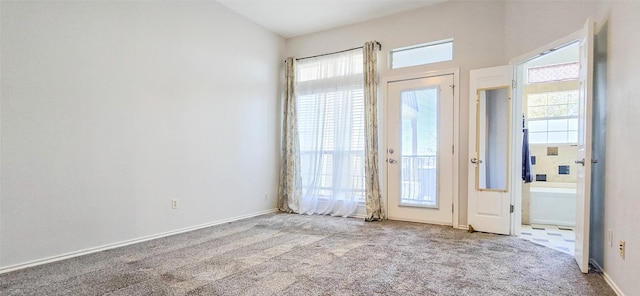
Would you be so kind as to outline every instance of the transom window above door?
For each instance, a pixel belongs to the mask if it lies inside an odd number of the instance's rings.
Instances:
[[[578,62],[571,62],[560,64],[539,66],[535,67],[531,67],[527,69],[527,84],[542,83],[555,82],[559,81],[574,80],[578,79],[580,63]]]
[[[414,66],[423,65],[453,60],[453,39],[447,39],[439,41],[399,48],[391,50],[389,57],[391,69],[395,69]]]

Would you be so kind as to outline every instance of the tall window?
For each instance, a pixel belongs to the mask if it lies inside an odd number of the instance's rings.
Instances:
[[[314,58],[299,60],[297,64],[296,73],[297,120],[300,145],[301,171],[303,186],[300,212],[342,215],[346,212],[354,212],[359,201],[364,201],[364,167],[365,155],[364,122],[363,57],[361,49],[347,52]]]
[[[553,143],[554,144],[573,144],[577,143],[577,138],[579,107],[578,90],[571,90],[567,91],[562,91],[530,94],[527,96],[528,116],[529,142],[533,144]]]

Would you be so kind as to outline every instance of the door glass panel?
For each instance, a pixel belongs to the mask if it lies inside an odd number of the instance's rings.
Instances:
[[[437,155],[438,139],[438,88],[427,88],[418,90],[402,91],[401,96],[401,111],[402,115],[401,126],[401,190],[400,205],[409,206],[438,207],[437,173],[438,167]]]
[[[509,107],[508,87],[503,88],[489,89],[478,91],[477,112],[477,143],[476,183],[479,190],[492,190],[507,191],[508,171]]]

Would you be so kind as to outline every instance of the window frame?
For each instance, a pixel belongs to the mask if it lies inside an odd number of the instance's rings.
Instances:
[[[529,67],[526,70],[526,84],[532,84],[551,83],[564,81],[577,80],[579,76],[580,67],[580,63],[577,61],[573,61],[571,62],[559,63],[555,64],[535,66]],[[531,72],[537,70],[549,69],[551,70],[560,68],[565,67],[571,67],[573,66],[577,67],[576,71],[575,76],[564,76],[560,78],[557,77],[554,79],[549,80],[531,81]]]
[[[548,91],[527,94],[527,126],[529,133],[529,143],[532,145],[547,145],[551,144],[556,145],[573,145],[577,144],[578,129],[577,122],[575,129],[570,129],[571,124],[571,120],[579,120],[579,114],[574,115],[554,116],[548,116],[533,118],[531,117],[529,112],[532,107],[545,107],[565,105],[577,105],[579,109],[579,102],[562,104],[553,104],[549,105],[548,101],[543,105],[539,105],[533,106],[529,105],[530,101],[529,96],[542,94],[563,93],[573,93],[578,96],[580,92],[576,89],[570,89],[566,90]],[[554,132],[563,132],[567,133],[567,141],[563,142],[549,142],[549,134]],[[550,130],[549,127],[550,122],[556,120],[564,120],[567,119],[567,128],[560,130]],[[532,122],[546,122],[546,131],[532,131],[530,127]],[[546,134],[546,142],[532,142],[532,134]],[[575,133],[576,141],[570,141],[571,137],[571,133]]]
[[[436,41],[403,47],[393,49],[389,51],[388,56],[388,68],[394,70],[412,67],[423,66],[438,63],[444,62],[453,61],[454,57],[454,38],[449,38]],[[451,50],[450,55],[450,59],[445,59],[422,63],[418,63],[410,65],[394,67],[394,55],[395,53],[411,51],[412,50],[423,49],[431,47],[440,46],[438,45],[450,44]]]

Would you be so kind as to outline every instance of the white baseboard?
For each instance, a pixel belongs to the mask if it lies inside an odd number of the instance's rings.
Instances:
[[[625,295],[615,283],[608,275],[604,270],[597,262],[593,260],[589,260],[589,263],[597,267],[602,273],[603,277],[608,285],[611,287],[618,296],[625,296]]]
[[[444,223],[437,221],[428,220],[420,219],[407,219],[403,217],[388,217],[389,220],[401,221],[410,222],[420,223],[437,225],[450,226],[454,227],[453,226],[452,223]]]
[[[468,225],[459,225],[458,224],[457,229],[468,230]]]
[[[602,271],[604,272],[602,273],[605,280],[618,296],[626,296],[609,276],[606,272]]]
[[[183,233],[222,224],[235,221],[266,214],[277,212],[277,208],[263,211],[216,221],[189,227],[157,234],[133,239],[115,243],[58,255],[17,264],[4,267],[0,267],[0,274],[35,266],[63,260],[71,258],[90,254],[138,243],[160,238]]]

